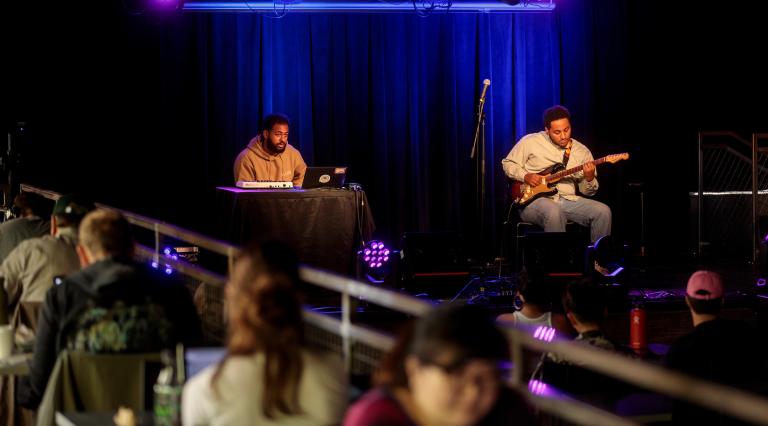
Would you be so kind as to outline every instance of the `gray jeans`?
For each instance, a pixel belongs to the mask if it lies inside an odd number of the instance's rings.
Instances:
[[[610,235],[612,219],[610,208],[604,203],[580,196],[577,200],[569,200],[561,197],[556,201],[549,198],[543,197],[533,201],[520,212],[521,219],[535,224],[542,227],[547,232],[564,232],[568,220],[572,221],[581,225],[590,227],[591,241],[595,243],[601,236]]]

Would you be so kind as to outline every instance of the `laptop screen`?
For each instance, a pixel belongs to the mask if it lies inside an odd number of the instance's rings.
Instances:
[[[324,188],[340,188],[344,185],[347,167],[308,167],[306,171],[302,187],[303,189]]]
[[[226,347],[199,347],[197,348],[187,348],[185,352],[185,362],[186,378],[189,379],[209,366],[216,364],[223,359],[226,354]]]

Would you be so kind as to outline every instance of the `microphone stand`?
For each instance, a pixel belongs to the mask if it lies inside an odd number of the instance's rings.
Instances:
[[[478,213],[479,233],[480,238],[478,242],[482,242],[484,236],[485,226],[485,204],[486,197],[485,174],[486,151],[485,134],[485,116],[484,111],[485,97],[482,97],[479,102],[476,128],[472,150],[470,156],[471,159],[476,159],[477,168],[476,173],[476,200]]]

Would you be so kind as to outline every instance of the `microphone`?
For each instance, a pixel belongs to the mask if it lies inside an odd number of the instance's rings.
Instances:
[[[485,79],[483,82],[483,87],[480,98],[480,103],[484,103],[485,101],[486,93],[489,86],[491,82],[489,79]]]

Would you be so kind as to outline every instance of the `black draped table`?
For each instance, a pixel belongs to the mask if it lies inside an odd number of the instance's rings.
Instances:
[[[356,255],[361,239],[368,241],[374,229],[374,223],[365,192],[342,189],[325,189],[249,190],[231,187],[217,187],[218,236],[233,243],[242,245],[254,240],[277,239],[288,243],[297,250],[300,261],[306,264],[348,275],[353,274],[355,270]]]

